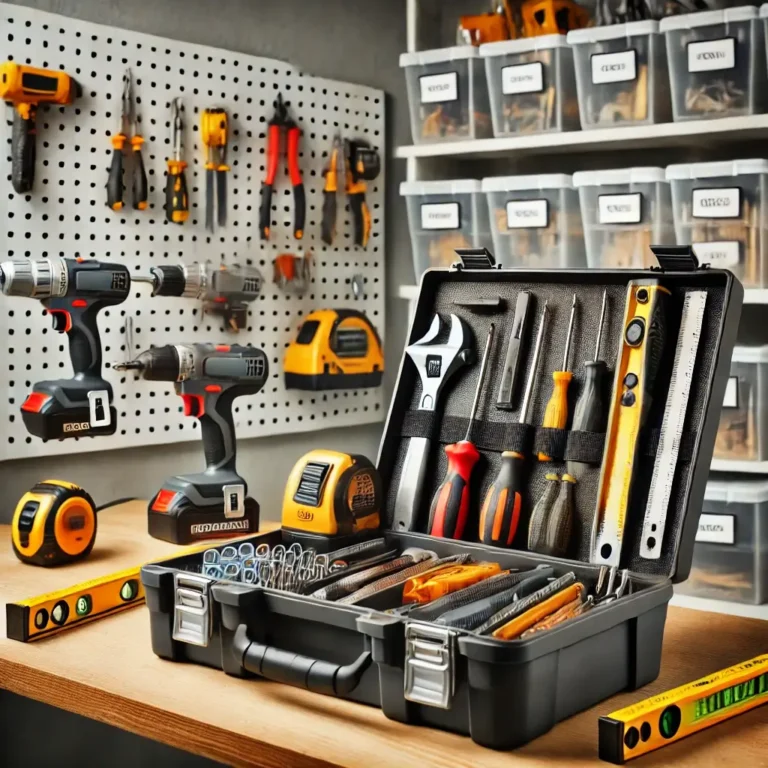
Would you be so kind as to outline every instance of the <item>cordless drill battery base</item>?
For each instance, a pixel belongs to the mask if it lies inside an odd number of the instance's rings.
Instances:
[[[136,369],[145,380],[173,382],[176,393],[182,397],[185,416],[196,417],[200,422],[206,465],[204,472],[170,477],[150,502],[148,508],[148,531],[152,537],[178,544],[219,537],[226,537],[257,532],[259,525],[259,504],[247,495],[247,485],[235,469],[236,457],[235,430],[232,413],[235,397],[255,394],[261,390],[269,376],[267,357],[262,350],[249,346],[203,343],[192,343],[154,347],[140,354],[134,362],[117,365],[117,369]]]

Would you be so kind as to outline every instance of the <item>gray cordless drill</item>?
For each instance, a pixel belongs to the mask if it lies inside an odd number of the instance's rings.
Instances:
[[[259,524],[259,504],[247,495],[247,482],[235,471],[236,449],[232,407],[235,398],[260,392],[268,377],[268,360],[263,350],[248,346],[206,343],[192,343],[155,347],[143,352],[132,362],[116,365],[117,370],[136,369],[145,380],[174,382],[175,391],[183,398],[185,415],[198,418],[201,428],[206,464],[204,472],[170,477],[148,505],[148,531],[153,537],[179,544],[215,537],[230,537],[234,534],[257,532]]]

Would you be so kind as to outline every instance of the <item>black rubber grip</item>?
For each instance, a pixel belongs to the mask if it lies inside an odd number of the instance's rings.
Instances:
[[[134,209],[141,210],[147,208],[148,194],[148,183],[141,150],[133,151],[133,157],[132,198]]]
[[[341,665],[313,658],[254,642],[249,639],[246,625],[242,624],[236,630],[232,645],[233,654],[244,670],[273,681],[291,685],[315,692],[338,697],[349,695],[359,684],[364,673],[372,663],[371,652],[365,651],[350,665]]]
[[[181,224],[188,219],[189,212],[188,203],[188,193],[185,174],[183,170],[176,172],[168,171],[166,185],[166,198],[165,203],[166,217],[169,222]]]
[[[305,189],[303,183],[293,187],[294,201],[294,235],[297,240],[303,237],[306,215],[306,202]]]
[[[32,190],[34,179],[36,156],[36,113],[34,107],[31,107],[28,119],[23,118],[15,109],[12,130],[12,183],[14,190],[18,193],[25,193]]]
[[[99,308],[91,305],[83,311],[71,310],[72,326],[68,332],[69,348],[74,374],[82,374],[89,378],[100,378],[101,364],[101,346],[97,323],[97,315]]]
[[[332,245],[335,235],[337,208],[336,192],[323,192],[323,204],[321,230],[321,240],[328,245]]]
[[[262,183],[260,195],[259,222],[259,227],[261,239],[265,240],[269,239],[269,233],[271,221],[271,215],[272,185]]]
[[[363,193],[357,193],[353,194],[349,194],[348,197],[353,220],[354,245],[365,246],[365,230],[363,212],[363,206],[365,198]]]
[[[235,429],[232,413],[232,405],[237,392],[237,386],[231,386],[220,394],[214,393],[206,394],[204,399],[205,405],[203,414],[199,415],[206,466],[206,471],[211,472],[218,470],[225,469],[234,471],[236,458],[235,449]],[[224,431],[228,432],[229,440],[225,440]],[[227,444],[232,447],[227,453]]]
[[[122,150],[113,149],[107,184],[107,205],[113,210],[121,210],[123,205],[123,155]]]

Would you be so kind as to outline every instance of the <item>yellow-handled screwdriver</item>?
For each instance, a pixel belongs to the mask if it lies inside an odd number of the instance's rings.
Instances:
[[[553,372],[553,391],[545,411],[542,428],[563,429],[567,426],[568,412],[568,389],[573,377],[572,372],[568,370],[568,361],[571,344],[576,307],[576,294],[574,294],[572,304],[566,340],[562,370]],[[541,461],[551,461],[552,457],[540,451],[537,458]]]

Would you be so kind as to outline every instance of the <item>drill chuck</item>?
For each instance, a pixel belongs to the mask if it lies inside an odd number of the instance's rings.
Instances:
[[[208,275],[205,265],[197,262],[187,266],[177,265],[165,265],[151,268],[151,277],[134,277],[134,280],[141,282],[148,282],[152,284],[152,296],[184,297],[196,299],[201,297],[206,292],[208,284]]]
[[[54,296],[58,297],[66,295],[68,286],[68,273],[65,261],[60,257],[48,259],[16,259],[7,261],[0,264],[0,289],[5,295],[12,296],[32,297],[39,299],[44,299]]]
[[[179,353],[176,347],[172,345],[168,345],[161,347],[154,347],[140,354],[135,360],[128,363],[119,364],[114,366],[117,370],[139,370],[143,379],[150,381],[165,381],[176,382],[180,376],[180,362]]]

